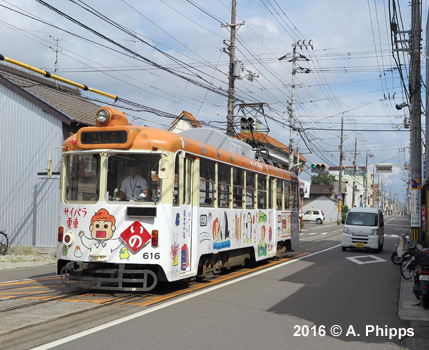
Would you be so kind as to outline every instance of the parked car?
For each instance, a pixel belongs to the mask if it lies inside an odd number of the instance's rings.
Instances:
[[[325,220],[325,216],[322,210],[307,210],[303,215],[303,221],[312,221],[317,223],[318,224],[322,224]]]

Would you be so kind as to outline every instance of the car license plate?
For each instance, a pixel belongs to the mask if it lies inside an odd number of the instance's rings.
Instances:
[[[420,275],[419,278],[419,280],[429,281],[429,275]]]
[[[364,243],[355,243],[355,247],[359,248],[363,248],[364,247]]]

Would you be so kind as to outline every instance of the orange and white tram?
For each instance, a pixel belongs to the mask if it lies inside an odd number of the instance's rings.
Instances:
[[[64,141],[61,177],[61,198],[58,236],[57,271],[66,280],[76,280],[82,288],[97,289],[147,291],[153,289],[159,281],[176,281],[193,277],[205,278],[229,268],[242,265],[247,261],[256,261],[282,255],[298,247],[299,185],[296,174],[256,161],[249,145],[212,130],[200,129],[178,134],[148,127],[129,125],[125,114],[109,107],[103,107],[96,113],[96,127],[84,127]]]

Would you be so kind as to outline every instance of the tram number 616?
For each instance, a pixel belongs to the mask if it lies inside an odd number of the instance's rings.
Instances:
[[[151,253],[147,252],[143,253],[143,259],[156,259],[156,260],[160,259],[160,253],[153,253]]]

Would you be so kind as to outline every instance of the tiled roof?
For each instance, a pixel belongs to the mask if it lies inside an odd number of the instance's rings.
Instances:
[[[62,120],[68,124],[73,123],[87,125],[95,125],[95,120],[94,115],[100,106],[81,96],[80,90],[76,88],[61,84],[56,81],[12,67],[6,64],[0,63],[0,76],[12,85],[7,86],[20,94],[29,97],[30,95],[36,99],[39,103],[44,104],[52,108],[58,112]],[[4,81],[0,80],[3,85],[6,85]]]
[[[169,129],[169,131],[171,131],[179,120],[182,119],[186,118],[190,122],[193,127],[202,127],[202,126],[191,113],[185,111],[181,111],[183,112],[176,118],[172,121],[171,126]]]

